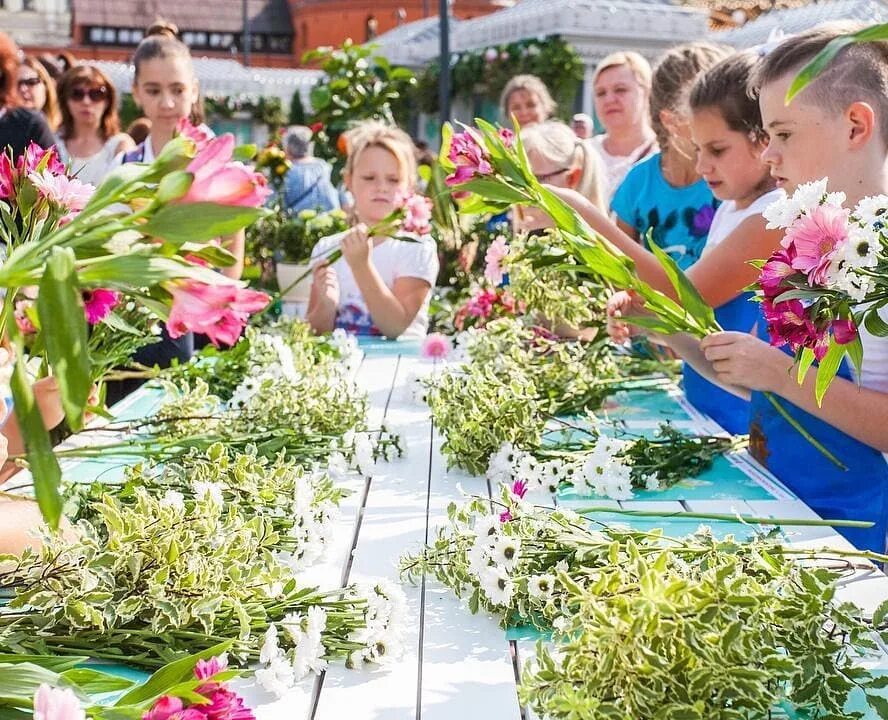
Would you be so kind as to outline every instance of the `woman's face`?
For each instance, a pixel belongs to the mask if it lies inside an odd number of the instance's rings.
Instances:
[[[100,127],[102,118],[107,110],[109,102],[109,90],[105,85],[99,84],[82,83],[72,87],[64,100],[73,119],[76,127],[86,130],[95,130]]]
[[[608,133],[631,127],[639,127],[647,121],[647,91],[640,85],[629,65],[620,65],[607,68],[600,73],[596,79],[594,87],[594,103],[597,116]]]
[[[27,108],[38,111],[42,111],[46,103],[47,95],[46,88],[36,71],[27,65],[21,64],[18,70],[18,92],[22,105]]]
[[[513,115],[521,127],[526,127],[543,122],[547,119],[544,107],[538,95],[528,90],[520,89],[514,91],[509,95],[506,109],[510,120]]]

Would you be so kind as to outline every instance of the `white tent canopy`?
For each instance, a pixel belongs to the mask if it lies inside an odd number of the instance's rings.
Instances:
[[[316,70],[256,67],[246,67],[233,59],[195,58],[193,62],[195,71],[202,93],[227,96],[242,95],[250,96],[279,97],[286,108],[289,104],[295,91],[299,90],[304,105],[308,108],[309,92],[323,74]],[[97,61],[93,63],[106,73],[120,92],[128,92],[132,85],[134,70],[131,64],[119,62]]]

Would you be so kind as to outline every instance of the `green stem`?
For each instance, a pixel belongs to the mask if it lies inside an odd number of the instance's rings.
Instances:
[[[705,519],[746,524],[753,524],[783,526],[841,527],[866,529],[874,526],[874,522],[866,521],[819,519],[789,518],[765,518],[735,514],[706,513],[683,511],[651,511],[631,510],[601,506],[586,507],[575,511],[581,515],[596,513],[611,513],[639,517],[651,517]]]
[[[764,392],[763,395],[768,400],[781,416],[785,420],[811,444],[817,450],[841,470],[849,469],[825,447],[817,440],[794,418],[789,413],[771,392]]]

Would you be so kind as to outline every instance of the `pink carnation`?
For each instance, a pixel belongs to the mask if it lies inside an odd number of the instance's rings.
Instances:
[[[402,225],[402,230],[406,232],[414,233],[418,235],[425,235],[431,233],[432,205],[431,200],[420,194],[416,193],[410,195],[401,201],[405,213]]]
[[[219,688],[208,697],[210,704],[198,706],[206,720],[255,720],[255,716],[252,710],[244,705],[243,699],[235,693],[225,688]]]
[[[91,325],[95,325],[103,321],[120,302],[120,294],[111,290],[98,288],[91,290],[83,290],[82,295],[87,322]]]
[[[27,177],[37,190],[40,196],[54,203],[71,211],[79,211],[83,209],[96,189],[91,185],[68,177],[63,174],[59,175],[53,174],[48,168],[38,172],[31,172]]]
[[[503,273],[501,265],[502,260],[508,255],[509,251],[508,245],[504,237],[498,236],[488,248],[485,255],[485,265],[484,277],[493,284],[497,286],[503,283]]]
[[[815,285],[825,285],[832,258],[837,248],[848,240],[848,222],[849,210],[829,205],[821,205],[796,220],[788,229],[782,243],[784,247],[793,251],[792,267],[805,273],[811,283]]]
[[[440,333],[431,333],[423,341],[421,348],[421,354],[423,358],[438,360],[446,358],[452,349],[451,340]]]
[[[194,674],[197,679],[209,679],[228,668],[228,661],[226,655],[221,655],[210,658],[210,660],[198,660],[194,669]]]

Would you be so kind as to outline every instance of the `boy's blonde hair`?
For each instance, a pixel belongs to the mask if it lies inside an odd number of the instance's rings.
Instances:
[[[603,164],[598,153],[589,143],[578,138],[569,126],[559,121],[551,120],[521,129],[521,139],[528,153],[533,152],[560,168],[579,166],[582,171],[576,190],[587,198],[599,209],[606,210],[601,185],[601,180],[604,173]]]
[[[512,77],[506,84],[500,96],[500,106],[503,117],[506,121],[510,121],[508,106],[510,97],[516,92],[521,90],[534,94],[538,97],[547,119],[555,114],[557,106],[544,82],[535,75],[526,74]]]
[[[652,68],[646,59],[638,53],[633,51],[620,51],[608,55],[598,63],[593,74],[592,83],[593,89],[602,71],[616,67],[627,66],[635,77],[638,84],[646,90],[650,92],[652,81]]]
[[[841,113],[854,102],[866,102],[873,107],[883,146],[888,144],[888,42],[873,41],[848,45],[841,49],[820,75],[809,84],[796,99],[833,113]],[[760,60],[752,75],[749,85],[750,94],[757,99],[763,85],[777,81],[790,73],[797,73],[834,39],[861,29],[863,25],[855,22],[839,21],[825,24],[787,39]]]
[[[385,149],[395,157],[402,177],[411,189],[415,186],[417,172],[414,145],[409,135],[400,129],[378,121],[369,120],[359,123],[345,133],[347,156],[344,172],[345,177],[351,176],[360,155],[367,149],[371,147],[377,147]]]

